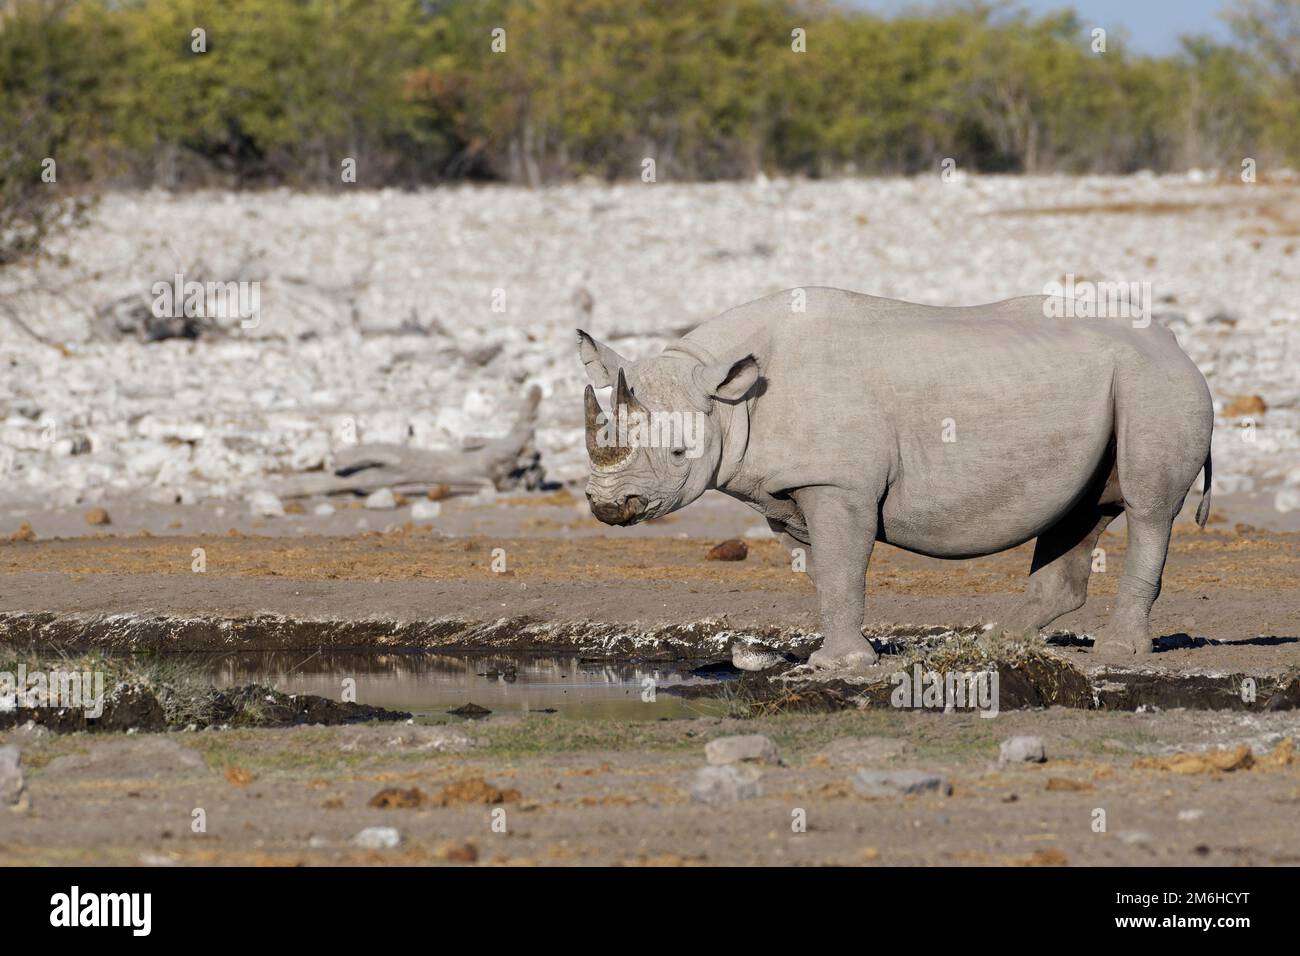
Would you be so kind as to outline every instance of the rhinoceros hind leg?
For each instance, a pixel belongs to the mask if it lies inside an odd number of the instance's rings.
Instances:
[[[1130,512],[1127,517],[1128,531],[1128,552],[1115,606],[1110,619],[1095,637],[1093,651],[1102,656],[1120,659],[1152,653],[1152,636],[1150,630],[1150,611],[1161,590],[1161,578],[1169,544],[1173,517],[1169,515],[1135,515]]]
[[[1100,535],[1123,510],[1117,503],[1076,509],[1058,524],[1039,536],[1036,542],[1029,581],[1021,603],[1008,619],[1008,626],[997,628],[1009,634],[1034,634],[1061,616],[1082,607],[1086,600],[1089,581],[1095,559],[1094,552]]]
[[[1119,658],[1151,654],[1150,610],[1158,596],[1173,523],[1192,484],[1205,465],[1210,447],[1214,416],[1210,396],[1200,375],[1188,365],[1177,375],[1152,374],[1153,369],[1132,365],[1117,371],[1115,381],[1116,407],[1116,462],[1128,529],[1128,548],[1114,609],[1108,622],[1095,636],[1094,653]],[[1128,363],[1134,356],[1121,356]]]

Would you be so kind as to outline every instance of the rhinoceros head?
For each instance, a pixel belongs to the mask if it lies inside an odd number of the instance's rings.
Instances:
[[[716,405],[739,402],[759,379],[759,364],[753,353],[716,363],[706,363],[681,355],[664,355],[632,362],[579,329],[579,351],[590,381],[585,391],[586,442],[592,469],[586,492],[594,516],[610,525],[628,525],[682,508],[715,484],[724,444]],[[592,388],[612,387],[610,412],[603,411]]]

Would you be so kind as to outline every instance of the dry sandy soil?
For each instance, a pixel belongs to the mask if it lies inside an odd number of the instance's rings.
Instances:
[[[31,805],[27,813],[0,812],[0,864],[424,864],[428,863],[681,865],[700,864],[1268,865],[1300,863],[1300,762],[1262,761],[1242,770],[1181,772],[1147,764],[1144,756],[1240,742],[1264,755],[1300,728],[1295,712],[1258,715],[1204,713],[1103,714],[1057,709],[1002,714],[999,718],[880,711],[762,718],[580,722],[545,716],[495,718],[454,728],[416,725],[248,730],[108,737],[7,735],[23,749]],[[710,738],[757,731],[774,739],[786,766],[762,768],[760,796],[722,806],[693,802],[688,791]],[[938,769],[952,781],[953,794],[864,798],[850,783],[860,767]],[[998,740],[1019,732],[1043,736],[1049,761],[997,768]],[[393,849],[365,849],[352,842],[358,831],[371,826],[397,827],[403,842]],[[411,807],[372,808],[370,801],[385,788],[419,789]],[[495,808],[504,809],[505,833],[491,829]],[[205,813],[206,833],[192,830],[195,809]],[[806,832],[793,832],[797,810],[804,810]],[[1105,833],[1093,828],[1104,810]]]

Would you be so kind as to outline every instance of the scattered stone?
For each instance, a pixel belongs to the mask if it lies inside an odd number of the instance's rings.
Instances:
[[[480,719],[491,714],[492,711],[479,705],[470,702],[460,707],[446,712],[458,716],[471,719]]]
[[[393,827],[373,826],[362,830],[352,839],[355,845],[369,849],[390,849],[398,847],[403,840],[400,831]]]
[[[691,800],[709,804],[729,803],[761,796],[761,772],[753,766],[740,766],[705,766],[698,771],[689,789]]]
[[[36,540],[36,535],[29,522],[22,522],[17,529],[11,536],[11,541],[18,542],[30,542]]]
[[[16,811],[25,811],[28,806],[24,777],[21,766],[21,753],[17,747],[12,745],[0,746],[0,805]]]
[[[1014,736],[1002,741],[999,747],[999,763],[1003,764],[1018,763],[1043,763],[1047,761],[1044,744],[1041,738],[1036,736]]]
[[[746,559],[748,554],[748,546],[742,539],[728,539],[713,547],[706,555],[706,560],[735,561],[741,561]]]
[[[377,490],[369,495],[365,500],[365,508],[372,510],[390,510],[396,507],[397,503],[394,494],[390,489],[385,487]]]
[[[775,744],[768,737],[759,734],[720,737],[706,743],[705,752],[708,763],[715,766],[746,762],[780,765],[781,761]]]
[[[327,502],[323,502],[315,506],[313,510],[314,515],[322,517],[327,517],[335,514],[335,509],[333,505]]]
[[[278,496],[269,491],[260,490],[252,493],[247,499],[250,512],[256,517],[283,517],[285,513],[284,508]]]
[[[1274,503],[1275,510],[1283,514],[1300,509],[1300,488],[1284,488],[1276,493]]]
[[[878,797],[905,794],[938,793],[945,796],[952,794],[952,786],[946,778],[940,775],[917,770],[877,770],[861,769],[853,779],[854,788],[863,796]]]
[[[411,518],[416,521],[432,520],[440,516],[441,510],[441,504],[435,501],[423,500],[414,502],[411,508]]]
[[[1116,834],[1117,838],[1126,845],[1148,845],[1152,842],[1153,838],[1151,834],[1144,831],[1122,831]]]
[[[1178,812],[1177,819],[1181,822],[1193,822],[1200,819],[1204,816],[1205,811],[1200,809],[1185,809]]]
[[[521,795],[517,789],[499,789],[479,777],[451,783],[430,800],[432,806],[446,807],[469,804],[493,805],[520,801]]]
[[[1267,406],[1263,398],[1258,395],[1236,395],[1224,408],[1223,417],[1233,417],[1263,414],[1267,412]]]
[[[95,526],[102,525],[111,525],[111,519],[109,514],[104,508],[94,508],[85,514],[85,522],[89,525]]]
[[[449,497],[452,493],[448,484],[439,483],[431,486],[428,490],[426,496],[429,501],[439,501]]]

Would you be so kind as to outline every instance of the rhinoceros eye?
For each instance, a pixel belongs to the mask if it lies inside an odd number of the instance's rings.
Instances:
[[[686,453],[686,449],[682,448],[674,448],[671,452],[672,457],[675,459],[683,459]]]

